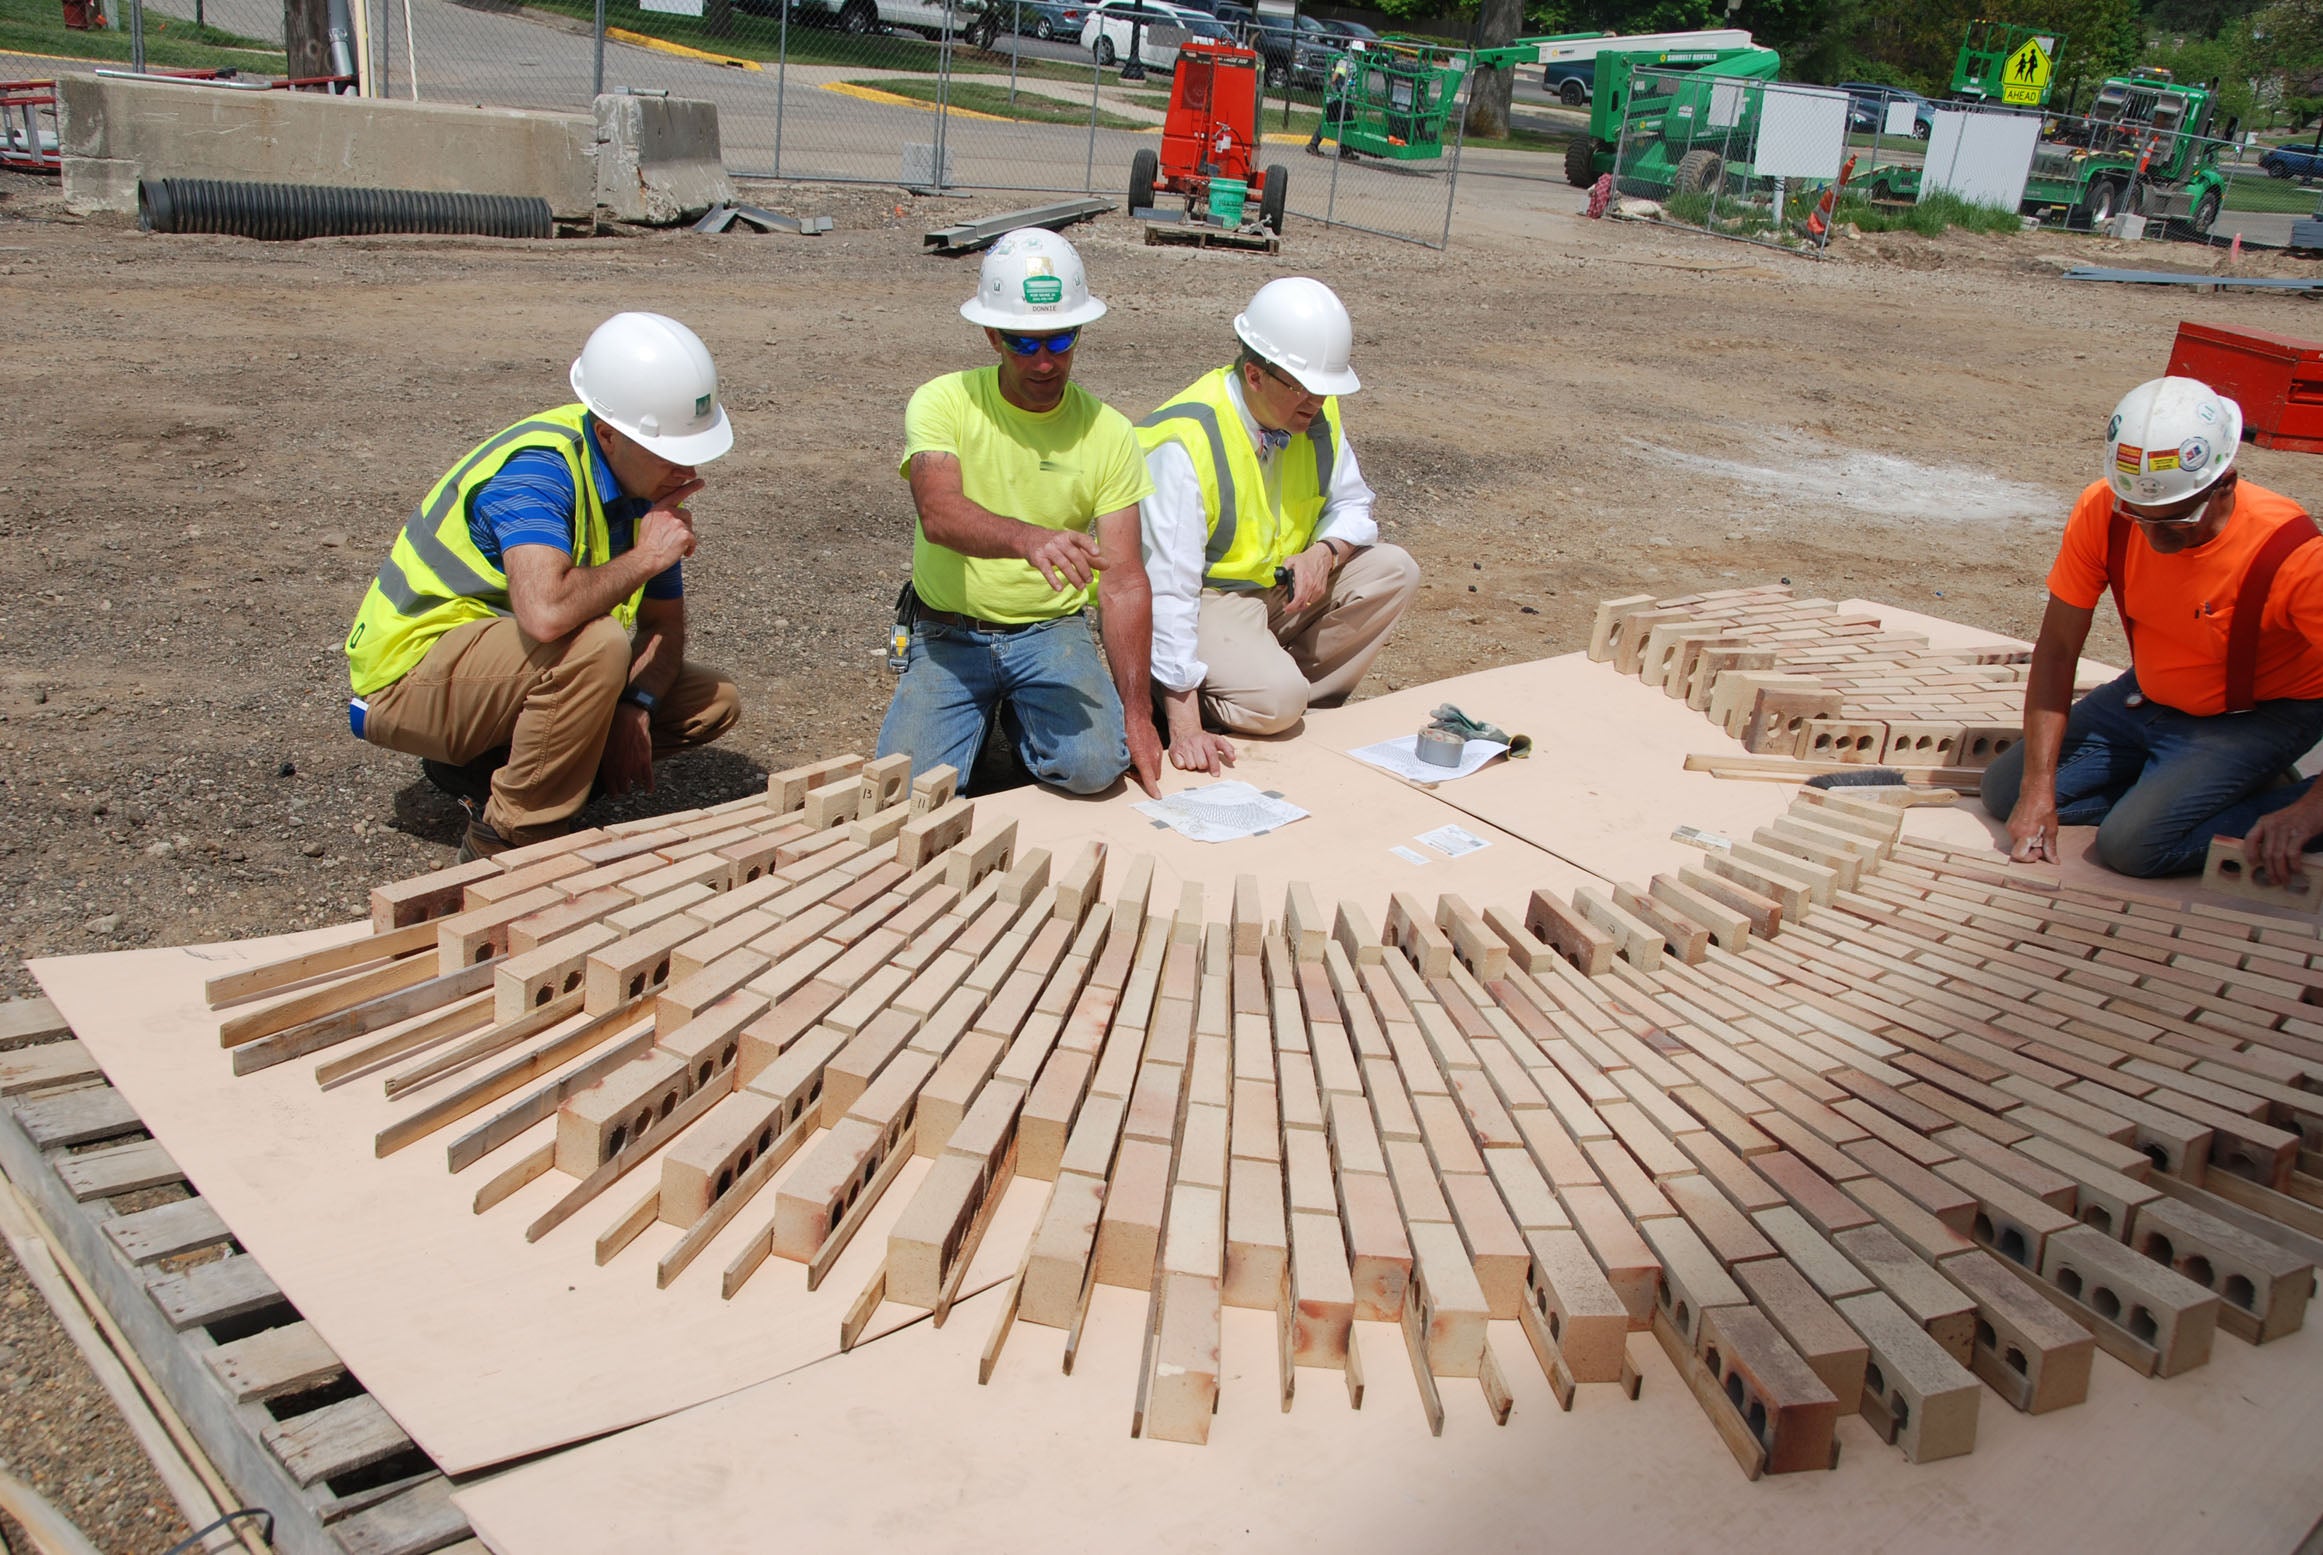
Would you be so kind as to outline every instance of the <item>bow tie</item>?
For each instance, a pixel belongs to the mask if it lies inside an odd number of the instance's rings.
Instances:
[[[1292,434],[1286,430],[1262,429],[1260,433],[1260,453],[1262,458],[1269,458],[1286,448],[1291,440]]]

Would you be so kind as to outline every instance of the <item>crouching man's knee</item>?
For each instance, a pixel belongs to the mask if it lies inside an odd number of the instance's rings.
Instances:
[[[1310,685],[1285,655],[1282,664],[1283,672],[1222,694],[1205,687],[1200,698],[1206,718],[1230,733],[1259,736],[1283,733],[1298,724],[1307,709]]]

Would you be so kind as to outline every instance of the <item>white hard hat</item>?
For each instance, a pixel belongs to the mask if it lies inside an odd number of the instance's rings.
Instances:
[[[2140,385],[2120,400],[2107,427],[2106,478],[2119,499],[2143,506],[2167,506],[2193,497],[2215,484],[2233,465],[2244,421],[2239,405],[2196,379],[2166,376]]]
[[[1020,228],[1002,235],[984,255],[976,293],[960,307],[961,315],[971,323],[1006,330],[1033,332],[1071,329],[1093,323],[1108,311],[1105,304],[1089,294],[1083,262],[1068,240],[1043,228]]]
[[[1274,279],[1261,288],[1234,322],[1235,333],[1242,342],[1263,359],[1285,370],[1311,393],[1334,396],[1354,393],[1361,384],[1350,364],[1353,325],[1344,306],[1327,285],[1305,276]]]
[[[595,329],[571,368],[570,381],[575,394],[596,417],[658,457],[679,465],[701,465],[726,454],[732,446],[732,430],[718,397],[716,368],[706,347],[692,329],[659,313],[625,312],[613,316]]]

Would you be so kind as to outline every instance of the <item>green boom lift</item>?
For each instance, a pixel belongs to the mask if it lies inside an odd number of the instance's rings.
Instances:
[[[1756,95],[1739,94],[1737,118],[1727,118],[1718,84],[1745,80],[1772,81],[1780,67],[1779,54],[1767,48],[1672,49],[1635,53],[1599,52],[1588,133],[1567,145],[1566,178],[1574,187],[1586,187],[1610,171],[1624,184],[1695,193],[1715,186],[1727,171],[1724,160],[1730,147],[1747,147],[1755,141]],[[1628,161],[1615,169],[1625,123],[1628,127]],[[1640,70],[1686,73],[1679,77],[1657,75],[1641,83],[1634,74]]]

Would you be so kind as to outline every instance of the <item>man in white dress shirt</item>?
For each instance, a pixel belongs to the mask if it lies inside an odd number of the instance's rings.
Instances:
[[[1235,364],[1206,374],[1139,424],[1155,492],[1142,505],[1143,553],[1154,597],[1151,671],[1165,712],[1170,759],[1182,770],[1214,772],[1234,761],[1233,745],[1215,730],[1263,736],[1289,729],[1310,706],[1335,705],[1355,689],[1417,589],[1418,566],[1402,548],[1377,543],[1373,498],[1341,425],[1339,398],[1360,388],[1351,364],[1352,321],[1334,292],[1317,280],[1295,276],[1268,282],[1234,323],[1242,348]]]

